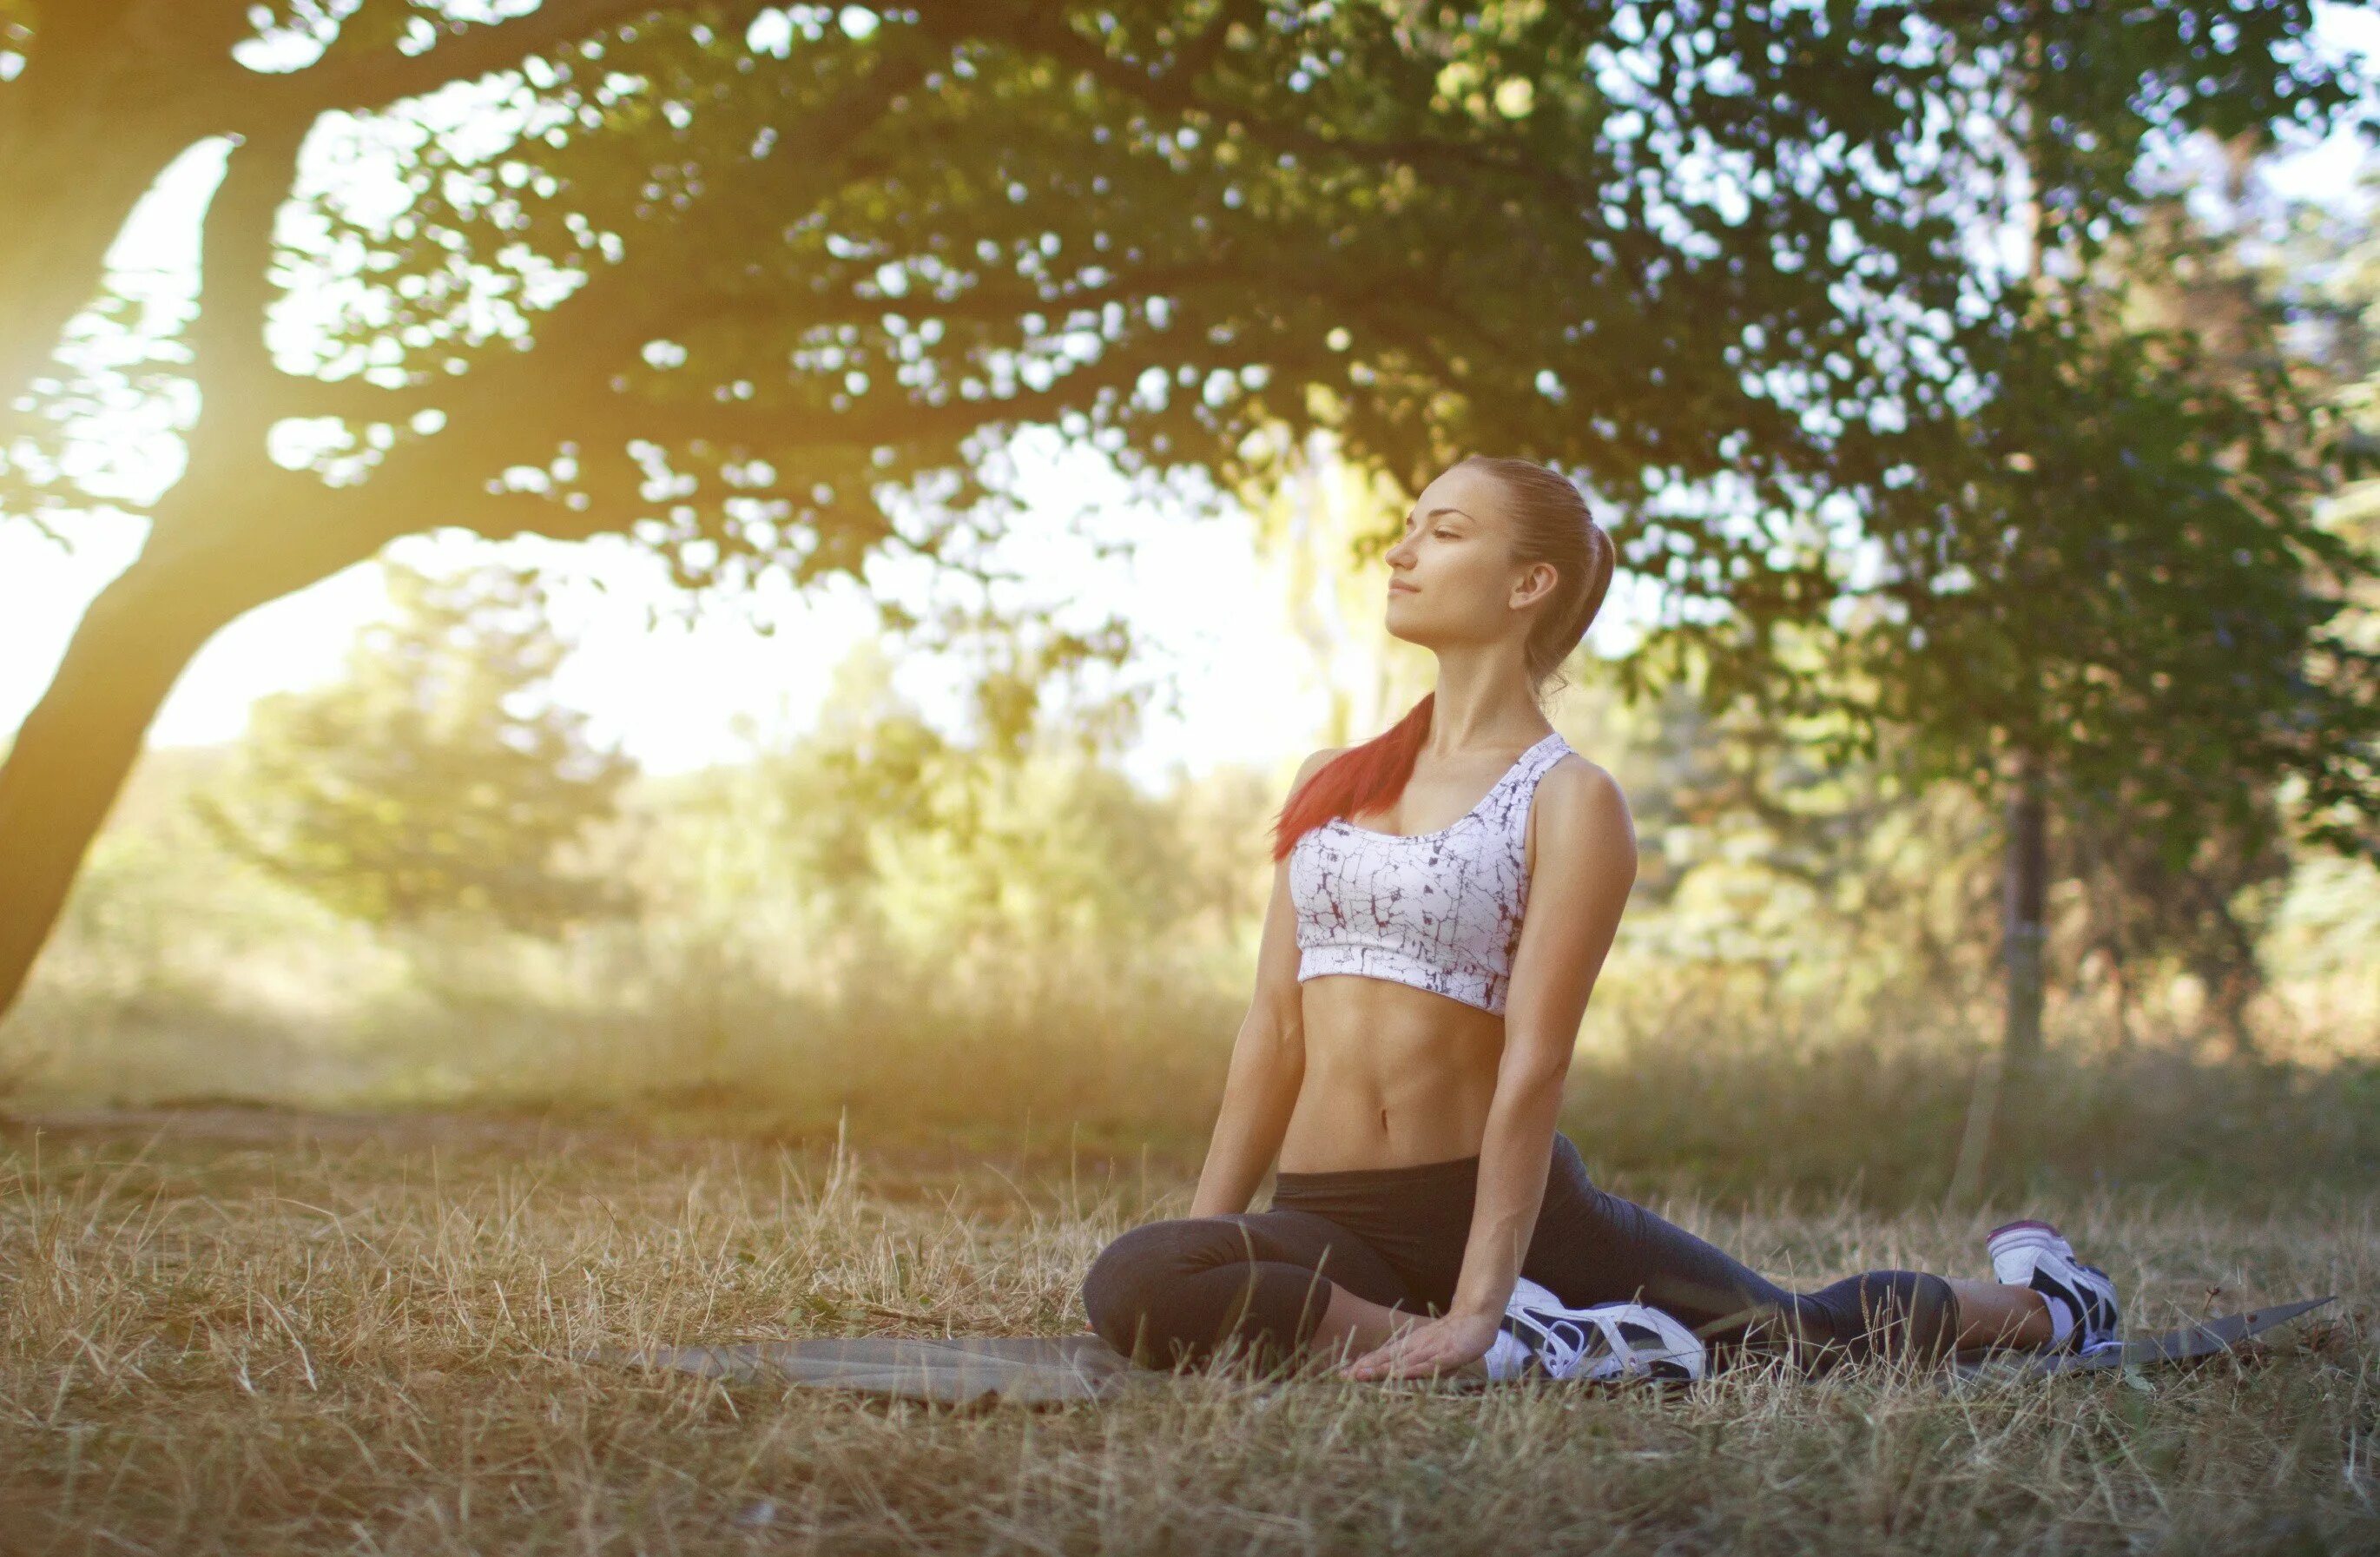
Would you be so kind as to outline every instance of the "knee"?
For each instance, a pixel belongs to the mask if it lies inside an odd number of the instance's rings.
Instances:
[[[1163,1308],[1164,1292],[1171,1282],[1209,1263],[1199,1259],[1208,1230],[1189,1220],[1154,1222],[1130,1229],[1108,1244],[1096,1257],[1082,1284],[1082,1298],[1091,1327],[1114,1348],[1131,1356],[1142,1332]]]
[[[1911,1355],[1929,1362],[1939,1361],[1956,1352],[1961,1328],[1960,1308],[1955,1290],[1943,1277],[1930,1273],[1916,1273],[1909,1298],[1906,1345]]]
[[[1851,1356],[1876,1356],[1929,1364],[1939,1360],[1956,1349],[1960,1314],[1955,1292],[1944,1279],[1932,1273],[1885,1270],[1852,1279],[1861,1320]]]

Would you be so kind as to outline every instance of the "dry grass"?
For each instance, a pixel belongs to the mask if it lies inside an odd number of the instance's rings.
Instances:
[[[2278,1297],[2338,1291],[2346,1312],[2244,1367],[1962,1393],[1881,1372],[1846,1372],[1816,1383],[1736,1377],[1673,1399],[1194,1379],[1101,1406],[961,1414],[603,1369],[570,1360],[589,1344],[824,1333],[1075,1331],[1075,1283],[1100,1242],[1135,1220],[1179,1210],[1188,1187],[1178,1176],[1048,1157],[1001,1160],[609,1139],[463,1124],[335,1127],[298,1139],[274,1115],[205,1134],[12,1127],[0,1150],[0,1547],[12,1551],[2306,1551],[2380,1549],[2380,1379],[2370,1312],[2380,1284],[2374,1198],[2332,1198],[2276,1219],[2135,1192],[2052,1207],[2125,1285],[2134,1323]],[[1730,1211],[1672,1201],[1665,1210],[1767,1267],[1812,1281],[1872,1263],[1976,1271],[1983,1215],[1881,1214],[1847,1202]]]

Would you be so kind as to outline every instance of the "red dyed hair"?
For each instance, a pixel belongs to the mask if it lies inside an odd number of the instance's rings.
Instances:
[[[1605,598],[1616,563],[1616,549],[1572,480],[1556,470],[1526,460],[1474,456],[1462,463],[1484,467],[1505,489],[1514,559],[1519,562],[1549,561],[1558,570],[1557,590],[1529,632],[1525,657],[1534,689],[1550,676],[1580,642]],[[1331,758],[1291,796],[1275,821],[1272,859],[1284,858],[1305,833],[1333,819],[1391,806],[1408,782],[1432,722],[1434,689],[1388,730]]]

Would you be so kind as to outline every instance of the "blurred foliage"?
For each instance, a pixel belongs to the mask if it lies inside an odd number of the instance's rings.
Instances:
[[[2276,875],[2290,816],[2352,835],[2371,731],[2350,600],[2371,577],[2309,501],[2335,467],[2255,298],[2223,342],[2140,314],[2198,241],[2137,183],[2142,147],[2323,118],[2348,84],[2300,59],[2310,5],[1882,6],[929,4],[896,9],[659,5],[572,38],[553,10],[473,23],[394,0],[335,18],[310,5],[257,13],[327,50],[272,82],[189,41],[245,25],[214,9],[107,50],[54,26],[24,79],[112,113],[20,116],[18,147],[57,219],[92,206],[92,265],[128,202],[102,164],[237,132],[208,225],[200,326],[115,355],[93,377],[164,362],[198,382],[187,477],[155,509],[156,547],[102,629],[235,613],[424,524],[637,537],[692,584],[853,572],[888,545],[962,566],[999,513],[998,436],[1046,423],[1148,478],[1208,469],[1231,492],[1328,449],[1259,521],[1293,547],[1358,549],[1366,507],[1478,447],[1558,460],[1611,503],[1635,575],[1670,586],[1668,630],[1622,672],[1663,694],[1623,708],[1593,684],[1557,720],[1623,779],[1656,851],[1595,1008],[1576,1107],[1628,1162],[1791,1183],[1852,1171],[1937,1175],[1986,1006],[1991,831],[1978,795],[2011,749],[2051,760],[2070,818],[2051,947],[2075,972],[2052,1025],[2075,1085],[2044,1103],[2107,1161],[2154,1162],[2176,1137],[2241,1161],[2290,1130],[2370,1160],[2350,1056],[2372,1030],[2372,977],[2325,937],[2371,921],[2368,866]],[[1110,1129],[1202,1130],[1248,972],[1277,774],[1219,773],[1152,797],[1103,765],[1132,708],[1097,692],[1062,718],[1043,688],[1121,666],[1121,637],[987,633],[969,732],[941,732],[895,690],[890,654],[854,659],[820,732],[708,774],[561,787],[512,763],[503,732],[542,716],[493,687],[549,664],[528,637],[480,645],[490,670],[440,679],[437,633],[327,699],[280,704],[216,795],[214,845],[125,825],[105,836],[9,1044],[53,1089],[388,1099],[749,1100],[806,1128],[844,1105],[953,1129],[1031,1110]],[[44,389],[6,456],[11,507],[72,510],[76,420],[114,390],[76,380]],[[2347,1080],[2300,1112],[2285,1059],[2204,1068],[2196,1045],[2257,1003],[2285,1012],[2313,986],[2322,1020],[2275,1026]],[[1317,550],[1284,564],[1309,646],[1363,658],[1354,569]],[[2058,307],[1975,254],[2021,187],[2058,262]],[[1411,665],[1375,662],[1332,717],[1352,736],[1403,706]],[[562,869],[601,794],[626,813],[613,876]],[[54,772],[78,773],[89,709],[63,699],[44,728]],[[391,926],[450,950],[435,986],[388,963]],[[301,162],[387,152],[392,180],[299,179]],[[2132,1109],[2119,1080],[2178,1066],[2173,1107]],[[425,787],[439,708],[458,708],[456,771]],[[260,347],[292,293],[339,306]],[[510,65],[464,111],[418,94]],[[586,915],[600,879],[628,883],[639,911]],[[45,251],[38,267],[79,308],[93,282]],[[107,38],[124,10],[44,11]],[[2272,949],[2280,994],[2232,975]],[[20,287],[40,354],[57,334]],[[1888,1139],[1842,1128],[1898,1108]],[[249,1041],[205,1042],[212,1012]]]
[[[395,563],[384,565],[393,616],[360,631],[342,678],[322,688],[271,695],[256,704],[240,769],[220,787],[192,797],[199,816],[226,850],[347,916],[375,923],[404,925],[448,911],[487,918],[516,931],[551,934],[577,918],[631,911],[634,897],[604,873],[571,870],[563,857],[592,829],[612,818],[634,763],[588,739],[585,714],[552,700],[549,685],[568,647],[548,624],[546,590],[532,572],[491,566],[443,578]]]
[[[2286,301],[2292,320],[2291,352],[2346,422],[2346,436],[2365,462],[2363,476],[2346,484],[2325,513],[2327,523],[2371,546],[2380,542],[2380,163],[2366,159],[2350,189],[2289,203],[2266,224],[2280,230],[2260,245],[2258,289]],[[2359,640],[2366,649],[2380,650],[2380,590],[2367,582],[2359,592]]]
[[[39,237],[0,229],[0,505],[69,521],[102,411],[180,395],[181,480],[148,494],[152,544],[89,622],[0,785],[0,856],[23,889],[0,904],[0,1001],[32,957],[118,772],[178,662],[221,623],[426,525],[635,538],[691,584],[853,574],[886,548],[963,566],[1006,515],[993,449],[1021,424],[1052,426],[1143,478],[1236,487],[1320,431],[1361,468],[1410,490],[1457,455],[1487,449],[1555,460],[1598,489],[1634,570],[1673,590],[1672,639],[1721,701],[1754,685],[1792,703],[1831,698],[1926,730],[1934,764],[1973,780],[2008,748],[2043,751],[2085,793],[2121,797],[2185,862],[2214,812],[2247,827],[2261,812],[2208,781],[2208,754],[2234,744],[2250,788],[2298,774],[2313,826],[2351,829],[2367,702],[2308,661],[2330,653],[2308,568],[2348,563],[2213,474],[2233,454],[2269,486],[2291,476],[2139,335],[2034,329],[2025,293],[1976,251],[2021,176],[2051,243],[2087,270],[2139,226],[2143,148],[2335,116],[2356,82],[2304,48],[2312,5],[2160,0],[2122,7],[1506,0],[1482,6],[939,0],[891,9],[736,0],[494,15],[393,0],[343,9],[294,1],[253,9],[42,6],[7,95],[55,109],[10,116],[12,166],[46,214]],[[165,161],[209,136],[229,155],[203,227],[200,307],[161,309],[51,378],[53,347],[101,284],[104,247]],[[1019,728],[1024,680],[985,680],[990,729]]]
[[[338,15],[312,5],[256,8],[248,24],[295,65],[261,91],[234,12],[176,30],[52,11],[26,73],[63,103],[116,99],[122,120],[103,139],[79,114],[26,116],[19,149],[28,168],[85,170],[50,193],[58,212],[115,197],[91,172],[148,155],[166,127],[241,136],[208,236],[202,340],[130,342],[105,371],[51,384],[4,462],[11,511],[72,507],[79,420],[127,363],[166,359],[199,381],[248,372],[273,389],[244,400],[204,393],[188,483],[253,470],[273,417],[302,430],[303,470],[275,469],[273,521],[399,533],[431,517],[491,533],[629,534],[661,551],[689,582],[850,571],[885,544],[960,557],[987,480],[986,436],[1029,420],[1091,441],[1133,468],[1246,474],[1249,439],[1330,426],[1354,456],[1411,487],[1458,455],[1487,447],[1559,460],[1648,511],[1678,482],[1741,482],[1754,528],[1877,468],[1859,429],[1873,400],[1954,384],[1961,365],[1911,350],[1918,313],[1975,301],[1969,236],[2001,167],[1992,140],[1941,132],[1990,109],[2016,8],[1876,5],[1850,13],[1750,2],[1304,6],[1267,0],[829,7],[713,1],[488,20],[390,0]],[[2163,0],[2076,53],[2065,89],[2097,150],[2052,169],[2082,221],[2100,216],[2143,135],[2335,106],[2326,72],[2256,68],[2304,27],[2301,3],[2231,19],[2227,7]],[[1773,604],[1770,576],[1799,577],[1791,541],[1670,515],[1698,582]],[[265,361],[244,338],[286,288],[327,301]],[[172,527],[255,526],[265,514],[165,502]],[[30,306],[12,329],[51,346],[56,321]],[[260,232],[293,194],[304,219]],[[30,247],[0,234],[0,274]],[[77,308],[101,279],[66,274]],[[449,75],[482,87],[435,102]]]
[[[43,6],[5,97],[11,185],[44,221],[0,226],[0,509],[71,523],[102,478],[152,520],[144,553],[88,615],[0,781],[0,1003],[13,998],[173,673],[221,625],[427,526],[634,539],[691,585],[855,576],[887,550],[968,568],[1012,512],[993,453],[1021,425],[1053,427],[1147,480],[1232,486],[1252,439],[1330,426],[1354,455],[1409,485],[1478,447],[1554,457],[1616,488],[1729,475],[1767,497],[1847,473],[1823,420],[1750,387],[1830,350],[1852,368],[1803,398],[1838,406],[1869,395],[1900,351],[1879,290],[1922,304],[1956,294],[1977,168],[1939,128],[1966,94],[1922,8],[1893,6],[1856,25],[1762,0],[1460,7],[947,0],[881,10],[726,0],[470,13],[395,0],[343,10],[295,1],[278,7]],[[104,283],[105,249],[163,166],[203,140],[227,158],[200,231],[199,297],[91,321],[94,346],[54,363],[58,340]],[[172,482],[115,480],[98,449],[114,417],[171,407]],[[2184,123],[2206,111],[2185,93],[2156,115]]]
[[[1884,364],[1864,405],[1848,405],[1833,386],[1861,380],[1861,359],[1811,341],[1802,368],[1759,386],[1828,428],[1829,481],[1785,480],[1781,500],[1742,481],[1681,482],[1621,527],[1629,558],[1663,570],[1677,597],[1624,675],[1640,691],[1685,682],[1713,703],[1819,736],[1838,762],[1893,757],[1912,790],[1948,779],[2005,807],[2004,1016],[2012,1084],[2002,1105],[1994,1075],[1977,1092],[1971,1168],[2002,1111],[2028,1112],[2026,1070],[2042,1031],[2044,936],[2054,877],[2080,886],[2095,918],[2091,950],[2121,994],[2143,964],[2172,954],[2192,965],[2235,1049],[2253,1044],[2248,1011],[2260,977],[2252,918],[2280,874],[2284,833],[2380,859],[2380,656],[2354,631],[2353,601],[2380,578],[2380,553],[2325,519],[2322,501],[2362,463],[2361,447],[2284,346],[2289,301],[2246,277],[2230,233],[2213,229],[2141,152],[2161,135],[2187,154],[2211,140],[2239,164],[2270,145],[2278,121],[2321,122],[2352,99],[2352,82],[2306,63],[2307,8],[2275,5],[2217,18],[2190,5],[2114,8],[2006,4],[1937,13],[1951,79],[1964,82],[1974,166],[1991,168],[1988,226],[2022,262],[1979,262],[1961,296],[1896,315],[1904,361]]]
[[[185,800],[246,769],[237,750],[156,751],[101,844],[27,1004],[0,1028],[0,1064],[27,1099],[78,1101],[225,1098],[340,1106],[500,1105],[830,1137],[844,1113],[872,1140],[970,1151],[1031,1138],[1128,1160],[1144,1150],[1195,1161],[1245,1001],[1268,883],[1264,827],[1288,775],[1224,767],[1149,794],[1082,748],[1068,707],[1045,704],[1020,747],[926,720],[878,644],[833,668],[835,690],[815,730],[757,741],[749,760],[625,785],[609,856],[639,910],[529,937],[438,915],[411,929],[352,921],[215,844]],[[1631,704],[1602,677],[1585,677],[1553,709],[1558,727],[1628,787],[1645,849],[1640,886],[1586,1023],[1564,1120],[1601,1169],[1732,1194],[1845,1188],[1891,1201],[1940,1190],[1982,1039],[1991,1030],[1995,818],[1954,785],[1908,791],[1891,762],[1833,764],[1815,746],[1713,714],[1688,692]],[[2273,982],[2254,996],[2265,1052],[2232,1056],[2204,981],[2172,951],[2128,963],[2120,1010],[2079,881],[2054,903],[2051,950],[2070,974],[2052,1004],[2041,1171],[2242,1187],[2380,1167],[2380,1116],[2369,1079],[2380,1049],[2380,969],[2355,953],[2380,921],[2380,871],[2318,858],[2279,884],[2257,943]]]
[[[2127,435],[2097,452],[2162,482],[2137,489],[2139,522],[2112,527],[2092,559],[2117,559],[2104,586],[2109,613],[2149,619],[2130,629],[2121,676],[2093,667],[2118,712],[2088,714],[2106,733],[2082,762],[2069,748],[2059,869],[2081,884],[2088,924],[2072,944],[2098,963],[2115,991],[2119,1030],[2130,989],[2142,972],[2179,965],[2206,991],[2208,1020],[2240,1052],[2256,1042],[2249,1011],[2265,975],[2258,948],[2298,861],[2283,843],[2291,830],[2367,859],[2380,851],[2380,649],[2371,608],[2380,602],[2380,534],[2355,523],[2350,498],[2373,452],[2357,418],[2354,350],[2325,332],[2353,266],[2328,265],[2285,236],[2312,214],[2271,194],[2261,178],[2259,132],[2198,145],[2194,166],[2168,175],[2128,238],[2087,285],[2064,289],[2066,307],[2098,312],[2097,328],[2170,352],[2173,368],[2158,390],[2196,432],[2183,453],[2214,503],[2184,497],[2172,471],[2144,470],[2164,444]],[[2068,654],[2100,629],[2074,634]]]
[[[1238,811],[1217,812],[1216,796],[1248,797],[1243,782],[1184,795],[1175,805],[1144,793],[1079,742],[1081,710],[1049,710],[1024,729],[993,729],[969,741],[942,735],[893,686],[894,663],[880,646],[863,646],[838,668],[817,730],[795,744],[760,749],[749,762],[656,783],[668,799],[649,836],[645,874],[668,882],[652,898],[656,917],[783,981],[832,981],[841,967],[880,952],[965,982],[990,979],[1028,990],[1049,975],[1048,959],[1085,961],[1175,942],[1235,948],[1262,903],[1257,830]]]
[[[2101,287],[2071,281],[2024,323],[1977,331],[1964,353],[1997,393],[1912,441],[1861,512],[1842,560],[1872,579],[1842,592],[1834,621],[1752,638],[1733,623],[1666,626],[1631,675],[1643,684],[1667,663],[1720,700],[1743,699],[1778,717],[1832,718],[1838,749],[1874,751],[1897,730],[1914,781],[1949,776],[1994,793],[2018,756],[2037,764],[2065,810],[2114,816],[2174,874],[2192,868],[2210,840],[2252,858],[2268,847],[2280,821],[2275,786],[2292,786],[2295,818],[2317,840],[2362,853],[2380,848],[2380,663],[2345,630],[2354,592],[2375,578],[2374,554],[2321,519],[2317,502],[2340,478],[2337,438],[2271,339],[2275,301],[2239,320],[2253,348],[2223,357],[2218,336],[2123,325],[2116,319],[2164,270]]]
[[[1846,1028],[1869,1028],[1887,1012],[1940,1029],[1921,1012],[1955,1008],[1980,1032],[1993,1015],[2002,834],[1998,821],[1973,791],[1914,782],[1905,736],[1889,730],[1873,756],[1841,756],[1826,740],[1757,720],[1740,708],[1713,715],[1681,690],[1605,717],[1633,722],[1620,772],[1648,847],[1634,911],[1654,906],[1651,931],[1672,956],[1699,945],[1718,958],[1774,961],[1781,988],[1828,988]],[[2168,862],[2160,840],[2118,815],[2076,806],[2053,839],[2046,959],[2074,1028],[2078,1015],[2119,1049],[2152,1029],[2165,1041],[2213,1035],[2236,1052],[2252,1049],[2250,1015],[2263,988],[2265,931],[2291,897],[2292,872],[2307,863],[2269,833],[2246,855],[2235,834],[2216,833],[2179,869]],[[2190,986],[2184,1012],[2173,1004],[2177,979]],[[2372,869],[2361,863],[2341,879],[2367,880]]]

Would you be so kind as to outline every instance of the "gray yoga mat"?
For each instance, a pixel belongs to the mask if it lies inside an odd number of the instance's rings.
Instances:
[[[887,1397],[966,1405],[992,1397],[1021,1404],[1050,1405],[1106,1399],[1139,1383],[1168,1377],[1155,1370],[1138,1370],[1095,1334],[1075,1336],[820,1339],[673,1347],[608,1355],[601,1359],[625,1365],[674,1369],[746,1383],[783,1383],[840,1389]]]
[[[1163,1370],[1137,1369],[1095,1334],[1063,1336],[814,1339],[602,1352],[591,1359],[622,1366],[672,1369],[743,1383],[780,1383],[850,1391],[884,1397],[966,1405],[997,1399],[1033,1405],[1100,1401],[1170,1378]],[[2086,1357],[2008,1356],[1957,1367],[1953,1376],[1970,1382],[1985,1378],[2047,1378],[2060,1373],[2174,1365],[2214,1356],[2334,1300],[2320,1298],[2210,1320],[2168,1332],[2133,1334],[2123,1344]]]
[[[2065,1373],[2171,1366],[2210,1358],[2237,1348],[2258,1336],[2336,1301],[2335,1295],[2303,1300],[2191,1323],[2167,1332],[2128,1334],[2120,1346],[2110,1345],[2090,1354],[2013,1355],[1960,1366],[1959,1372],[1969,1379],[2000,1377],[2040,1379]]]

